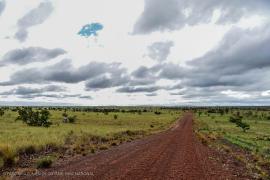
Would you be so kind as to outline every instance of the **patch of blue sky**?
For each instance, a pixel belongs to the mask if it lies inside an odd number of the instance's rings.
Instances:
[[[90,24],[84,25],[80,31],[77,33],[81,36],[86,37],[94,36],[98,36],[98,31],[101,31],[103,29],[103,25],[99,23],[92,23]]]

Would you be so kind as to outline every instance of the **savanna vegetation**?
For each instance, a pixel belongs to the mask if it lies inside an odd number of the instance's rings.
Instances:
[[[200,140],[205,144],[219,150],[232,156],[247,167],[257,178],[268,179],[270,172],[270,108],[266,107],[174,107],[170,108],[154,107],[34,107],[30,108],[16,107],[2,107],[0,110],[0,169],[4,170],[13,166],[20,167],[22,161],[29,161],[27,166],[38,168],[43,168],[50,167],[56,160],[67,157],[78,156],[83,156],[94,153],[100,150],[105,150],[113,146],[139,138],[168,129],[181,115],[185,111],[193,111],[195,118],[195,130]],[[24,157],[31,157],[30,160]]]
[[[217,107],[215,108],[197,108],[193,110],[196,113],[197,133],[203,143],[212,145],[232,155],[241,162],[245,164],[249,170],[255,172],[256,176],[255,178],[262,178],[266,179],[270,177],[270,108],[266,107]]]
[[[31,157],[30,166],[36,166],[37,168],[48,167],[53,163],[51,162],[65,156],[86,155],[101,150],[107,149],[111,146],[115,146],[125,142],[167,129],[180,117],[181,111],[172,108],[144,107],[101,107],[97,108],[93,107],[12,107],[5,107],[0,109],[0,167],[3,169],[15,166],[19,166],[24,161],[28,161],[26,157]]]

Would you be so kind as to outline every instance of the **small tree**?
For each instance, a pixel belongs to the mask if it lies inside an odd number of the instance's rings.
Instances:
[[[2,109],[0,109],[0,117],[2,117],[5,113],[6,112]]]
[[[118,115],[115,114],[114,117],[115,121],[118,117]]]
[[[52,124],[49,120],[50,113],[48,112],[50,111],[43,109],[45,110],[37,111],[33,111],[32,108],[22,108],[24,109],[19,109],[18,112],[19,115],[16,120],[21,120],[25,123],[30,126],[39,126],[48,127]]]
[[[41,110],[39,120],[42,126],[47,127],[49,127],[52,123],[47,120],[49,120],[50,112],[47,110]]]

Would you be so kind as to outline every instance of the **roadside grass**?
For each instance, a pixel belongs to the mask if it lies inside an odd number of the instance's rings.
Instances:
[[[204,113],[199,116],[197,114],[196,119],[198,136],[204,144],[209,144],[209,140],[222,139],[248,152],[252,155],[252,160],[248,159],[248,158],[238,154],[236,156],[237,159],[240,159],[246,163],[249,168],[253,169],[255,168],[262,176],[266,176],[266,172],[260,169],[266,167],[266,171],[270,171],[270,120],[260,118],[250,117],[244,117],[243,122],[250,124],[250,129],[244,132],[238,127],[233,123],[229,122],[229,118],[232,114],[226,114],[222,115],[215,113],[208,114]],[[218,143],[219,146],[228,153],[233,151],[229,147],[219,142]],[[253,160],[255,162],[249,162]]]
[[[16,163],[19,154],[32,154],[50,148],[56,149],[61,148],[67,148],[71,155],[78,153],[85,155],[88,153],[93,153],[97,150],[104,150],[109,148],[109,146],[114,146],[126,141],[130,141],[136,138],[144,136],[148,134],[155,133],[166,129],[178,119],[181,111],[160,109],[161,114],[157,115],[153,112],[131,113],[111,112],[107,114],[94,112],[80,112],[66,111],[71,116],[76,115],[77,119],[75,123],[62,123],[63,117],[62,118],[63,111],[50,111],[51,115],[50,119],[53,124],[50,128],[40,127],[34,127],[28,126],[20,121],[15,121],[18,112],[6,111],[4,116],[0,117],[0,165],[7,165],[7,163]]]

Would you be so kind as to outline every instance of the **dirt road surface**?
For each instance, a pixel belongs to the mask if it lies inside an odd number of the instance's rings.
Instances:
[[[95,179],[99,180],[108,179],[151,179],[155,180],[178,179],[192,179],[196,180],[205,179],[211,179],[215,180],[220,179],[237,179],[226,169],[222,163],[218,164],[212,160],[213,159],[210,148],[201,144],[197,139],[193,131],[193,118],[191,113],[186,113],[176,126],[168,131],[147,137],[143,139],[121,145],[115,148],[90,156],[83,157],[66,165],[52,168],[42,172],[45,175],[36,177],[38,179]]]

